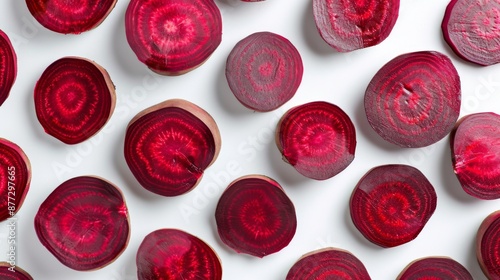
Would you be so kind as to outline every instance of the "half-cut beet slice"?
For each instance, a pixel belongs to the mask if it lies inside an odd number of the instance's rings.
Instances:
[[[268,177],[260,175],[247,175],[239,178],[232,182],[223,193],[217,205],[215,216],[219,235],[222,241],[237,252],[256,256],[261,258],[279,251],[288,245],[295,234],[297,222],[294,205],[277,182]]]
[[[416,168],[405,165],[394,164],[375,167],[366,173],[359,181],[352,194],[350,201],[350,212],[353,223],[363,236],[373,243],[383,247],[393,247],[401,245],[415,239],[421,231],[436,209],[437,197],[434,188],[424,175]]]
[[[41,205],[35,217],[35,231],[40,241],[61,263],[74,270],[85,271],[99,269],[109,264],[119,257],[127,246],[130,234],[128,211],[122,193],[117,187],[101,178],[89,176],[82,176],[67,180],[57,187],[45,200]]]
[[[500,249],[498,245],[500,242],[500,211],[495,211],[486,217],[480,225],[476,238],[476,253],[479,264],[483,272],[487,277],[489,279],[500,279]]]
[[[33,280],[33,279],[30,274],[18,266],[12,267],[9,263],[5,262],[0,262],[0,279],[5,280]]]
[[[222,39],[222,19],[219,9],[213,0],[180,0],[176,1],[166,0],[131,0],[126,11],[125,20],[126,36],[130,46],[140,61],[159,74],[168,75],[180,75],[195,69],[206,61],[220,44]]]
[[[294,96],[301,82],[303,73],[303,66],[301,56],[297,50],[289,40],[277,34],[269,32],[257,32],[247,37],[238,42],[229,55],[226,64],[226,76],[230,89],[238,100],[245,106],[251,109],[264,112],[273,110],[281,106]]]
[[[27,7],[35,19],[44,27],[55,32],[66,34],[78,34],[93,29],[102,23],[115,6],[117,0],[90,0],[77,2],[65,0],[26,0]]]
[[[106,123],[113,113],[115,106],[115,88],[106,70],[96,63],[87,59],[76,57],[64,57],[54,62],[47,67],[36,84],[34,91],[34,98],[36,114],[39,121],[46,133],[67,144],[76,144],[82,142],[97,133]]]
[[[454,260],[448,257],[427,257],[425,258],[419,259],[412,262],[401,272],[397,279],[398,280],[420,280],[424,279],[443,280],[473,280],[473,278],[469,271],[461,264]]]
[[[14,216],[21,207],[28,192],[31,180],[31,167],[29,159],[24,152],[18,145],[6,139],[0,138],[0,222],[5,220],[10,217]]]
[[[380,69],[371,80],[365,92],[364,105],[367,118],[370,125],[384,140],[402,147],[422,147],[430,145],[444,138],[452,129],[459,116],[461,101],[461,88],[460,79],[457,71],[449,58],[441,53],[430,51],[422,51],[401,55],[391,60]]]
[[[193,280],[203,279],[212,280],[218,280],[222,279],[222,267],[219,258],[213,249],[203,241],[197,237],[183,231],[175,229],[160,229],[149,234],[145,237],[138,250],[136,261],[138,273],[138,280],[166,279]]]
[[[500,115],[490,112],[485,112],[468,115],[460,119],[452,133],[451,141],[452,159],[453,168],[456,175],[465,192],[472,196],[482,199],[500,199]]]
[[[126,161],[132,173],[142,186],[150,191],[163,196],[175,196],[183,194],[194,188],[201,180],[204,170],[210,166],[216,159],[220,151],[221,141],[219,130],[214,120],[206,111],[189,101],[178,99],[172,99],[143,110],[132,119],[127,128],[125,139],[124,153]]]
[[[332,47],[341,52],[347,52],[376,45],[380,43],[388,37],[394,26],[398,17],[400,0],[368,0],[364,1],[348,0],[313,0],[313,13],[315,22],[318,30],[322,38]]]
[[[16,79],[17,75],[17,57],[14,49],[8,36],[0,29],[0,107],[5,101],[9,95],[12,87]]]
[[[276,134],[276,143],[285,161],[292,165],[299,173],[307,177],[318,180],[324,180],[333,177],[342,171],[353,161],[355,152],[356,142],[356,135],[354,126],[348,115],[340,108],[335,105],[322,101],[318,101],[305,104],[292,108],[285,113],[278,124]]]

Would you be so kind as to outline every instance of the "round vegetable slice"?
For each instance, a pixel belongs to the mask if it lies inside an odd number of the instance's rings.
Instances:
[[[437,197],[434,188],[424,175],[416,168],[406,165],[395,164],[375,167],[366,173],[359,181],[352,194],[350,201],[350,212],[353,223],[366,239],[382,247],[393,247],[401,245],[415,239],[421,231],[436,209]]]
[[[342,171],[353,161],[355,152],[356,142],[356,135],[354,126],[348,115],[341,109],[335,105],[322,101],[318,101],[305,104],[292,108],[285,113],[278,124],[276,134],[276,143],[285,161],[292,165],[299,173],[307,177],[318,180],[324,180],[333,177]]]
[[[412,262],[401,272],[397,279],[398,280],[419,280],[423,279],[444,280],[473,280],[473,278],[469,271],[461,264],[454,260],[448,257],[442,257],[438,256],[436,257],[428,257],[419,259]]]
[[[268,177],[260,175],[247,175],[239,178],[232,182],[223,193],[217,205],[215,216],[219,235],[222,241],[237,252],[252,255],[260,258],[278,252],[289,244],[295,234],[297,223],[295,209],[291,200],[287,197],[282,188],[276,181]]]
[[[430,145],[444,138],[452,129],[459,116],[461,101],[461,88],[460,79],[457,71],[448,57],[438,52],[430,51],[421,51],[401,55],[391,60],[380,69],[371,80],[365,92],[364,105],[367,118],[370,125],[384,140],[402,147],[422,147]]]
[[[175,196],[183,194],[194,188],[201,180],[204,170],[210,166],[216,159],[220,150],[221,142],[219,130],[214,120],[206,111],[189,101],[178,99],[172,99],[143,110],[130,121],[126,131],[124,152],[126,161],[132,173],[142,186],[150,191],[163,196]]]
[[[39,121],[46,133],[67,144],[76,144],[86,140],[98,132],[104,126],[111,116],[115,107],[115,88],[106,70],[96,63],[87,59],[76,57],[64,57],[54,62],[47,67],[36,84],[34,91],[34,99],[36,114]]]
[[[0,30],[0,107],[5,101],[9,95],[13,85],[16,79],[17,73],[17,57],[15,51],[7,34]]]
[[[35,231],[40,241],[61,263],[74,270],[85,271],[99,269],[109,264],[119,257],[127,246],[130,234],[128,211],[122,193],[117,187],[101,178],[90,176],[81,176],[67,180],[57,187],[45,200],[41,205],[35,217]]]
[[[245,106],[251,109],[264,112],[273,110],[281,106],[294,96],[301,82],[303,73],[303,66],[300,54],[289,40],[277,34],[269,32],[260,32],[252,34],[238,42],[229,55],[226,64],[226,76],[230,89],[238,100]]]
[[[26,0],[27,7],[35,19],[44,27],[55,32],[66,34],[78,34],[92,29],[101,24],[116,5],[117,0],[95,0],[77,1],[79,2],[64,0]]]
[[[500,211],[495,211],[486,217],[480,225],[476,238],[476,253],[479,264],[483,272],[487,277],[489,279],[500,279],[500,253],[498,244],[500,243]]]
[[[222,267],[219,258],[213,249],[203,241],[197,237],[183,231],[175,229],[160,229],[149,234],[145,237],[138,250],[136,261],[138,273],[138,280],[164,279],[195,280],[201,279],[216,280],[222,279]]]
[[[125,20],[126,36],[130,46],[140,61],[159,74],[168,75],[180,75],[195,69],[206,61],[221,43],[222,37],[222,18],[218,8],[213,0],[180,0],[176,1],[166,0],[131,0],[126,11]]]
[[[5,280],[33,280],[33,279],[30,274],[18,266],[11,266],[9,263],[5,262],[0,262],[0,279]]]
[[[467,115],[461,118],[452,132],[451,143],[453,169],[464,191],[470,195],[481,199],[490,200],[500,198],[500,171],[498,167],[500,166],[500,115],[490,112],[484,112]]]

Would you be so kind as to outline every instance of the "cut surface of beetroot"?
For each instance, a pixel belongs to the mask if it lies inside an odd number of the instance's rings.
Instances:
[[[489,1],[475,0],[471,1],[463,0],[451,0],[446,9],[442,24],[442,30],[445,40],[455,53],[460,57],[468,61],[485,66],[495,64],[500,62],[500,30],[498,27],[500,24],[500,2],[496,1]]]
[[[26,0],[27,7],[35,19],[44,27],[55,32],[66,34],[78,34],[93,29],[102,23],[115,6],[117,0],[91,0],[83,1],[53,0]]]
[[[366,173],[359,181],[352,194],[350,201],[350,212],[353,223],[366,239],[382,247],[393,247],[401,245],[415,239],[421,231],[436,209],[437,197],[434,188],[424,175],[416,168],[405,165],[394,164],[375,167]]]
[[[36,114],[39,121],[46,133],[67,144],[76,144],[84,141],[97,133],[104,126],[111,116],[115,107],[115,88],[106,70],[96,63],[87,59],[76,57],[64,57],[54,62],[47,67],[36,84],[34,91],[34,99]]]
[[[333,177],[342,171],[353,161],[355,152],[356,142],[356,137],[355,128],[349,117],[342,109],[335,105],[322,101],[318,101],[305,104],[292,108],[285,113],[278,124],[276,135],[276,143],[285,161],[292,165],[299,173],[307,177],[318,180],[324,180]]]
[[[340,52],[347,52],[376,45],[382,42],[388,37],[394,26],[398,17],[400,0],[371,0],[363,1],[349,0],[345,1],[341,0],[313,0],[313,12],[314,18],[318,31],[325,42]]]
[[[219,258],[213,249],[207,244],[199,238],[181,230],[173,229],[160,229],[149,234],[145,237],[140,246],[136,258],[136,262],[138,274],[138,280],[167,279],[184,280],[196,280],[201,279],[214,280],[218,280],[222,279],[222,267]]]
[[[177,1],[165,0],[131,0],[126,11],[125,20],[126,35],[128,43],[141,62],[157,73],[165,75],[180,75],[195,69],[206,61],[221,43],[222,37],[222,18],[218,8],[213,0],[181,0]]]
[[[247,37],[238,42],[229,55],[227,60],[225,73],[230,89],[238,100],[245,106],[251,109],[264,112],[273,110],[281,106],[292,98],[295,94],[301,82],[303,73],[303,66],[301,56],[297,50],[289,40],[277,34],[269,32],[258,32]]]
[[[5,101],[9,96],[12,86],[13,86],[17,76],[17,57],[15,51],[7,34],[0,30],[0,107]]]
[[[500,279],[500,249],[498,245],[500,242],[500,211],[495,211],[486,217],[481,224],[476,235],[476,254],[478,262],[483,272],[487,277],[489,279]]]
[[[286,276],[286,280],[326,280],[330,279],[371,280],[367,270],[363,264],[358,258],[348,251],[336,248],[326,248],[311,252],[301,257],[291,268]]]
[[[239,178],[232,182],[223,193],[217,205],[215,216],[219,235],[223,242],[238,253],[244,253],[262,258],[267,255],[278,252],[289,244],[295,233],[297,225],[296,213],[292,201],[288,198],[279,184],[272,179],[261,175],[247,175]]]
[[[128,125],[125,138],[124,153],[127,164],[135,177],[144,188],[159,195],[168,196],[175,196],[183,194],[194,188],[201,180],[204,170],[214,162],[219,154],[221,142],[219,130],[214,120],[206,111],[189,101],[178,99],[171,99],[144,110],[135,116]]]
[[[5,262],[0,262],[0,279],[5,280],[33,280],[33,279],[30,274],[18,266],[15,266],[13,269],[12,267],[9,263]]]
[[[447,257],[427,257],[425,258],[419,259],[412,262],[401,272],[397,279],[398,280],[420,280],[424,279],[441,280],[473,280],[473,278],[469,271],[461,264],[454,260]]]
[[[470,195],[482,199],[500,199],[500,115],[490,112],[484,112],[467,115],[460,119],[452,133],[451,144],[453,169],[464,191]]]
[[[430,145],[444,138],[452,129],[459,116],[461,101],[461,88],[460,79],[457,71],[449,58],[441,53],[430,51],[420,51],[422,52],[407,53],[394,58],[382,67],[371,80],[365,92],[364,103],[365,110],[368,121],[372,128],[385,140],[401,147],[422,147]]]
[[[35,217],[35,231],[40,241],[61,263],[74,270],[85,271],[99,269],[109,264],[119,257],[127,246],[130,234],[130,228],[127,208],[121,191],[109,182],[97,177],[87,176],[82,176],[67,180],[57,187],[45,200],[41,205]]]

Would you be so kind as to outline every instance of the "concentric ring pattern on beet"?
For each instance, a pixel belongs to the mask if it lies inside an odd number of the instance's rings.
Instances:
[[[397,278],[397,280],[414,280],[425,279],[448,280],[473,280],[473,278],[469,271],[460,263],[448,257],[436,256],[428,257],[418,259],[413,261],[407,266],[402,271]]]
[[[500,250],[498,245],[500,242],[500,211],[495,211],[487,216],[480,225],[476,237],[476,254],[478,262],[483,272],[488,279],[500,279]]]
[[[17,55],[7,34],[0,29],[0,106],[5,102],[8,97],[16,79],[17,75]]]
[[[7,262],[0,262],[0,279],[5,280],[33,280],[32,276],[27,272],[18,266],[12,266]]]

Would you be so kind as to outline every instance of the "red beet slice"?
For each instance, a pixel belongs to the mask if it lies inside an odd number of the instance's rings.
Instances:
[[[500,253],[498,244],[500,243],[500,211],[495,211],[486,217],[480,225],[476,238],[476,253],[479,264],[483,272],[487,277],[489,279],[500,279]]]
[[[211,280],[218,280],[222,279],[222,267],[219,258],[213,249],[203,241],[197,237],[183,231],[175,229],[160,229],[149,234],[145,237],[138,250],[136,261],[138,272],[138,280],[167,279],[192,280],[204,279]]]
[[[472,196],[482,199],[488,200],[500,198],[500,115],[490,112],[485,112],[468,115],[460,119],[452,133],[451,144],[453,168],[461,185],[465,192]]]
[[[17,73],[17,57],[14,49],[8,36],[0,29],[0,107],[8,97],[11,89],[16,79]]]
[[[430,145],[444,138],[452,129],[459,116],[461,100],[461,89],[460,80],[457,71],[448,57],[440,53],[431,51],[420,51],[401,55],[393,59],[383,66],[375,75],[369,84],[365,92],[364,105],[367,118],[370,125],[384,140],[402,147],[422,147]]]
[[[115,106],[115,88],[106,70],[96,63],[87,59],[76,57],[64,57],[54,62],[46,68],[35,86],[34,95],[35,108],[37,117],[45,132],[67,144],[76,144],[82,142],[97,133],[106,123],[113,113]]]
[[[437,197],[434,188],[424,175],[416,168],[405,165],[394,164],[375,167],[366,173],[359,181],[352,194],[350,201],[350,212],[353,223],[363,236],[373,243],[383,247],[393,247],[401,245],[415,239],[421,231],[436,209]]]
[[[398,280],[420,280],[424,279],[443,280],[473,280],[473,277],[465,267],[453,259],[446,257],[428,257],[419,259],[412,262],[401,272],[397,279]]]
[[[130,121],[126,131],[124,152],[126,161],[132,173],[142,186],[150,191],[163,196],[175,196],[183,194],[193,189],[201,180],[204,170],[214,162],[219,154],[221,142],[219,130],[214,120],[206,111],[189,101],[178,99],[172,99],[143,110]]]
[[[313,0],[313,13],[315,22],[318,30],[322,38],[332,47],[341,52],[347,52],[376,45],[382,42],[388,37],[394,26],[398,17],[400,0],[371,0],[367,1],[347,0]]]
[[[89,176],[82,176],[67,180],[57,187],[45,200],[41,205],[35,217],[35,231],[40,241],[61,263],[74,270],[85,271],[99,269],[109,264],[119,257],[127,246],[130,234],[128,211],[122,193],[117,187],[101,178]]]
[[[371,279],[365,267],[361,261],[351,253],[345,250],[334,248],[326,248],[311,252],[301,257],[292,267],[289,271],[286,277],[286,280],[323,280],[332,279],[369,280]]]
[[[273,110],[281,106],[294,96],[301,82],[303,73],[303,66],[300,54],[290,41],[280,35],[269,32],[257,32],[247,37],[238,42],[229,55],[226,64],[226,76],[230,89],[238,100],[245,106],[254,110],[264,112]]]
[[[115,6],[117,0],[97,0],[77,1],[79,2],[64,0],[26,0],[27,7],[35,19],[44,27],[55,32],[66,34],[78,34],[93,29],[102,23]]]
[[[28,273],[18,266],[12,267],[9,263],[5,262],[0,262],[0,279],[5,280],[33,280],[33,279],[29,273]]]
[[[292,108],[285,113],[278,124],[276,134],[276,143],[285,161],[292,165],[299,173],[307,177],[318,180],[324,180],[333,177],[342,171],[353,161],[355,152],[356,142],[356,135],[354,126],[348,115],[341,109],[335,105],[322,101],[318,101],[305,104]]]
[[[195,69],[206,61],[220,44],[222,39],[222,18],[218,8],[213,0],[180,0],[176,1],[166,0],[131,0],[126,11],[125,20],[126,36],[130,46],[140,61],[159,74],[168,75],[180,75]]]
[[[247,175],[237,179],[230,184],[223,193],[217,205],[215,216],[219,235],[222,241],[237,252],[261,257],[278,252],[289,244],[295,233],[297,225],[296,213],[292,202],[286,195],[279,183],[268,177],[260,175]]]

